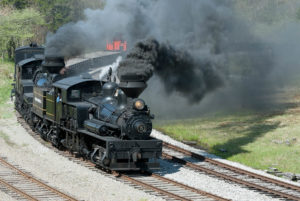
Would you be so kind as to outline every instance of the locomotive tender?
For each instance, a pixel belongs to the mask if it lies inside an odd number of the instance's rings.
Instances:
[[[118,84],[110,81],[102,81],[93,79],[87,74],[71,76],[64,72],[65,66],[63,58],[52,56],[44,56],[44,48],[31,43],[30,46],[23,47],[16,49],[15,55],[15,82],[12,95],[15,95],[15,107],[32,128],[39,133],[42,138],[50,142],[56,147],[60,149],[67,149],[74,153],[90,160],[102,168],[112,170],[143,170],[159,169],[159,164],[157,160],[162,155],[162,141],[156,139],[151,137],[152,125],[151,119],[153,118],[144,100],[137,98],[146,87],[145,82],[132,79],[125,80]]]

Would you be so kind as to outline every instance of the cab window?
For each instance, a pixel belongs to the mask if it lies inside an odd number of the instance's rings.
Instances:
[[[81,94],[82,96],[81,91],[82,90],[76,89],[70,89],[69,91],[68,89],[67,97],[68,101],[80,101],[81,99]]]
[[[80,99],[80,93],[81,95],[80,90],[73,89],[75,90],[71,90],[70,94],[70,98],[73,99]]]

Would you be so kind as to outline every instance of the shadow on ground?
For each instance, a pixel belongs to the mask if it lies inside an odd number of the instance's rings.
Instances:
[[[278,128],[280,124],[280,121],[267,121],[268,119],[285,114],[289,110],[299,107],[299,103],[282,103],[277,105],[276,110],[270,111],[262,111],[258,115],[254,115],[254,117],[250,119],[244,120],[225,123],[218,126],[215,129],[222,131],[232,132],[237,133],[241,133],[241,135],[229,140],[224,143],[215,145],[216,146],[211,147],[211,151],[215,154],[224,158],[228,158],[237,154],[249,152],[242,147],[246,145],[256,141],[257,138],[261,137],[267,133],[272,131]]]

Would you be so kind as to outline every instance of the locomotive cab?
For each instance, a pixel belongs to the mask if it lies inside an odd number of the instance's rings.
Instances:
[[[32,80],[34,73],[39,65],[41,64],[43,58],[38,56],[33,58],[23,60],[17,64],[15,68],[17,70],[15,71],[16,81],[15,92],[19,94],[28,93],[32,93],[33,89],[33,84]]]
[[[15,96],[16,97],[15,102],[16,109],[23,115],[26,120],[30,118],[31,113],[30,108],[32,107],[33,99],[33,88],[34,84],[32,80],[33,77],[36,70],[41,64],[43,57],[42,55],[34,55],[34,57],[26,59],[21,61],[15,65],[15,80],[14,87],[11,92],[11,96]]]

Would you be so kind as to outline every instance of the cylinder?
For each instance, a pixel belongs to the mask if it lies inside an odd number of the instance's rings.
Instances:
[[[100,121],[96,120],[91,119],[93,120],[85,120],[84,123],[84,128],[91,132],[96,133],[100,135],[105,133],[107,129],[106,130],[106,126]]]

